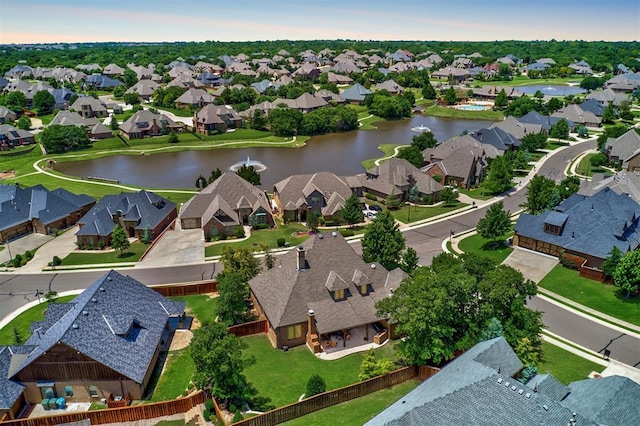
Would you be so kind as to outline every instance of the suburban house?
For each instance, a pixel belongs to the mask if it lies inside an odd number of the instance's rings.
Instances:
[[[395,95],[401,94],[404,90],[404,88],[398,84],[393,80],[387,80],[383,82],[376,85],[376,90],[380,91],[381,90],[387,90],[390,94]]]
[[[143,79],[139,81],[128,89],[126,91],[127,94],[134,93],[138,95],[141,99],[145,100],[149,100],[153,95],[156,90],[160,87],[158,83],[152,80]]]
[[[341,178],[330,172],[318,172],[313,174],[293,175],[275,184],[273,192],[273,198],[279,212],[281,212],[285,220],[306,222],[309,211],[314,212],[322,216],[327,220],[331,220],[335,214],[340,213],[347,199],[352,195],[352,191],[345,179]]]
[[[336,85],[345,84],[349,84],[353,83],[353,79],[350,78],[350,77],[338,74],[332,72],[328,72],[327,75],[327,82],[330,84],[338,84]]]
[[[640,243],[640,233],[637,228],[640,218],[640,205],[626,194],[618,194],[607,187],[590,196],[575,194],[566,199],[553,209],[539,215],[521,214],[515,226],[514,245],[555,256],[559,256],[565,253],[586,259],[584,266],[598,268],[614,246],[626,253],[636,249]]]
[[[0,124],[12,124],[17,118],[17,114],[6,107],[4,106],[0,106]]]
[[[0,378],[3,390],[2,397],[37,405],[45,398],[65,397],[68,402],[84,402],[117,396],[141,399],[151,377],[161,350],[167,348],[176,329],[182,328],[185,321],[185,303],[170,300],[132,278],[110,270],[70,302],[50,304],[42,321],[31,324],[31,336],[22,346],[0,347],[0,372],[5,373],[8,360],[10,367],[8,373]]]
[[[478,185],[482,180],[488,168],[488,158],[496,158],[500,153],[491,145],[484,145],[469,135],[464,135],[446,141],[423,151],[423,155],[426,165],[419,170],[439,180],[441,184],[468,188]]]
[[[354,85],[344,90],[341,94],[342,98],[347,102],[353,104],[359,104],[365,100],[366,96],[372,94],[373,92],[367,89],[359,83],[355,83]]]
[[[565,386],[550,374],[537,374],[524,385],[514,378],[522,367],[522,363],[502,336],[479,343],[452,361],[434,375],[367,422],[365,426],[398,426],[411,424],[437,426],[462,425],[507,425],[520,426],[543,425],[547,426],[598,425],[624,426],[637,423],[640,411],[637,401],[640,396],[640,385],[625,377],[613,376],[575,381]]]
[[[106,195],[78,221],[80,228],[76,235],[78,244],[92,246],[101,247],[110,245],[112,232],[117,224],[123,227],[130,238],[145,238],[145,233],[151,241],[160,234],[166,227],[170,225],[177,216],[177,209],[176,204],[147,190],[142,190],[136,193],[123,193],[116,195]]]
[[[25,188],[9,184],[0,186],[0,244],[16,237],[33,232],[48,235],[55,229],[64,229],[74,225],[95,203],[94,199],[85,195],[77,195],[61,188],[52,191],[48,190],[41,185]]]
[[[167,134],[171,132],[182,132],[184,128],[183,123],[176,123],[164,114],[157,114],[147,110],[140,110],[119,126],[120,134],[129,139],[136,139]]]
[[[241,128],[243,125],[243,119],[232,107],[221,105],[216,105],[209,103],[202,108],[201,110],[194,114],[193,123],[194,130],[198,133],[206,135],[214,131],[224,131],[230,128]]]
[[[525,136],[529,134],[534,134],[541,133],[543,129],[541,124],[523,123],[516,118],[512,116],[507,116],[504,120],[495,123],[490,126],[489,129],[498,128],[518,139],[521,139]]]
[[[113,76],[122,76],[124,73],[125,69],[113,63],[106,66],[105,67],[102,72],[104,75]]]
[[[315,65],[311,63],[305,63],[293,72],[292,76],[297,77],[308,79],[312,79],[318,77],[320,73],[319,69]]]
[[[515,151],[520,146],[521,142],[520,140],[498,127],[493,127],[488,129],[480,129],[472,133],[471,136],[480,142],[484,146],[489,145],[496,149],[500,155],[504,155],[505,152],[510,151]]]
[[[84,128],[87,132],[90,138],[95,139],[101,139],[113,137],[113,132],[95,117],[85,118],[81,116],[78,112],[68,111],[59,111],[49,124],[49,125],[74,126]]]
[[[469,70],[462,68],[458,68],[450,66],[435,71],[430,75],[434,78],[450,80],[454,81],[459,83],[464,81],[471,77]]]
[[[110,78],[109,76],[98,74],[91,74],[85,81],[86,84],[91,87],[97,89],[112,89],[117,86],[121,86],[124,84],[119,80]]]
[[[215,99],[215,97],[203,89],[195,88],[190,88],[184,93],[176,99],[175,103],[177,108],[200,108],[206,105],[213,103]]]
[[[271,105],[279,106],[280,104],[284,104],[288,107],[297,109],[304,113],[307,113],[314,110],[324,106],[328,106],[328,102],[322,97],[313,95],[309,93],[304,93],[295,99],[289,99],[279,98],[273,101]]]
[[[518,90],[514,87],[502,86],[495,86],[485,85],[480,88],[473,88],[473,96],[477,98],[488,100],[494,100],[499,94],[503,89],[508,99],[513,99],[518,98],[524,96],[524,93]]]
[[[617,138],[608,138],[605,144],[605,152],[611,162],[621,164],[625,170],[632,171],[640,170],[640,159],[638,159],[638,154],[640,154],[640,136],[635,129],[631,129]]]
[[[328,334],[339,333],[346,338],[357,328],[364,328],[364,335],[369,343],[374,339],[373,324],[386,324],[385,319],[377,316],[375,303],[391,294],[404,278],[404,273],[398,269],[389,272],[379,263],[367,264],[338,232],[327,234],[315,234],[298,247],[277,258],[275,267],[264,271],[249,281],[252,301],[259,314],[268,320],[268,336],[274,348],[292,347],[306,344],[315,353],[323,351],[322,342]]]
[[[0,124],[0,151],[7,150],[19,146],[33,144],[35,143],[35,136],[31,132],[17,128],[9,124]]]
[[[548,133],[552,126],[560,120],[565,119],[564,117],[548,116],[544,116],[533,110],[518,119],[519,122],[525,125],[539,125],[545,133]],[[576,124],[570,120],[566,119],[569,125],[570,129],[574,129],[576,126]]]
[[[364,174],[359,175],[361,187],[363,191],[384,199],[393,194],[397,196],[401,201],[407,201],[409,197],[409,193],[414,186],[418,189],[420,198],[429,197],[434,201],[438,200],[439,194],[443,187],[431,176],[423,173],[416,167],[405,159],[391,158],[370,169]]]
[[[205,236],[232,235],[236,226],[241,225],[249,225],[253,227],[259,224],[265,224],[270,227],[274,225],[270,204],[265,192],[256,187],[231,171],[227,171],[184,204],[180,212],[181,229],[203,229]]]
[[[602,117],[607,104],[604,105],[594,98],[589,98],[591,99],[587,99],[579,105],[584,111],[588,111],[592,113],[598,117]]]
[[[102,117],[106,117],[108,114],[106,105],[101,100],[88,96],[78,97],[78,99],[69,107],[79,113],[83,118]]]
[[[601,127],[602,119],[591,112],[583,110],[579,105],[571,104],[557,111],[551,115],[553,117],[566,119],[573,123],[579,125],[583,125],[587,127]]]

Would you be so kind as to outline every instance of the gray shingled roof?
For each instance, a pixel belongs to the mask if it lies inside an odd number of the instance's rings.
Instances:
[[[290,176],[283,180],[276,183],[274,187],[274,192],[277,191],[279,199],[284,210],[291,210],[295,209],[286,206],[300,206],[304,201],[304,192],[305,188],[315,187],[325,198],[325,205],[329,200],[333,193],[338,193],[342,198],[346,200],[352,195],[352,191],[345,181],[331,172],[319,172],[314,174],[294,175]]]
[[[407,186],[416,185],[421,194],[426,195],[430,195],[442,191],[442,186],[430,176],[423,173],[416,167],[405,159],[391,158],[374,167],[367,171],[366,176],[361,174],[361,186],[366,189],[371,189],[378,192],[389,195],[393,192],[396,195],[403,193],[403,187],[406,191]]]
[[[609,251],[616,246],[624,253],[637,247],[640,243],[640,234],[637,230],[638,223],[640,216],[640,205],[626,194],[618,194],[607,187],[590,196],[575,194],[564,201],[553,211],[548,211],[539,215],[521,214],[514,228],[518,235],[550,243],[578,253],[584,253],[602,259],[606,258]],[[563,213],[567,216],[564,227],[560,235],[551,234],[544,231],[544,223],[558,225],[563,217],[559,216],[558,212]]]
[[[105,236],[110,235],[116,225],[112,218],[119,210],[126,220],[138,221],[135,230],[153,229],[169,215],[176,207],[175,203],[149,191],[143,190],[136,193],[123,193],[116,195],[106,195],[77,222],[83,225],[76,235],[84,235]]]
[[[249,282],[251,289],[273,329],[306,321],[309,309],[314,309],[317,328],[320,333],[324,333],[358,326],[381,319],[376,315],[375,303],[388,295],[391,288],[397,288],[404,277],[403,273],[389,272],[378,263],[373,267],[365,262],[344,239],[341,234],[316,234],[302,244],[307,268],[298,271],[298,248],[278,258],[276,267],[263,272]],[[353,280],[362,281],[361,274],[365,274],[371,284],[368,295],[361,295]],[[333,301],[330,289],[345,289],[346,296],[345,300]]]
[[[11,367],[12,359],[14,355],[16,347],[0,346],[0,410],[7,410],[11,409],[22,393],[25,387],[22,385],[9,379],[9,375]]]
[[[497,127],[519,139],[523,138],[526,134],[536,134],[542,132],[542,124],[537,124],[523,123],[519,121],[514,116],[508,116],[502,121],[492,124],[489,128],[491,129]]]
[[[490,145],[502,153],[513,148],[517,148],[521,143],[519,139],[509,133],[508,133],[499,127],[494,127],[487,129],[479,129],[471,135],[483,145]]]
[[[111,270],[66,305],[67,312],[54,320],[47,311],[44,321],[25,344],[36,347],[13,373],[12,377],[42,355],[56,344],[64,344],[74,349],[138,383],[142,383],[164,331],[165,326],[169,317],[183,315],[185,303],[172,301],[132,278]],[[51,311],[54,316],[59,316],[62,310]],[[139,333],[127,334],[136,328]]]
[[[609,138],[605,144],[605,149],[608,153],[610,157],[618,158],[620,161],[624,161],[630,158],[640,147],[640,135],[633,129],[631,129],[617,138]]]
[[[363,86],[357,83],[345,90],[341,94],[342,98],[349,102],[354,101],[360,102],[364,101],[366,96],[372,93],[371,91],[367,89]]]

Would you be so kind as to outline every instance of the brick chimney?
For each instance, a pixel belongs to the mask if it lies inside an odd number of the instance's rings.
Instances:
[[[303,246],[301,245],[297,247],[297,270],[300,271],[306,269],[307,269],[305,254],[305,250]]]

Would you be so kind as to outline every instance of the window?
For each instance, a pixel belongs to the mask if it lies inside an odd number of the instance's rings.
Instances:
[[[345,298],[345,291],[344,289],[334,290],[334,300],[340,300]]]
[[[295,324],[297,325],[292,325],[287,328],[287,338],[290,340],[294,339],[299,338],[302,336],[302,328],[301,324]]]
[[[321,200],[322,199],[318,196],[313,196],[315,197],[311,197],[311,200],[312,204],[319,204]]]
[[[90,385],[89,388],[89,393],[90,397],[98,397],[99,395],[98,391],[98,387],[94,385]]]
[[[559,226],[553,225],[546,223],[544,225],[544,231],[551,234],[558,235],[560,234],[560,231],[561,227]]]
[[[359,286],[361,295],[367,295],[368,291],[368,285],[366,284],[362,284],[364,285]]]

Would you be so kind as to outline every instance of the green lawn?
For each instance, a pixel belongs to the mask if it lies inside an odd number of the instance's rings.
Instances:
[[[640,326],[640,297],[626,299],[625,294],[616,287],[581,277],[577,271],[565,268],[558,264],[540,281],[539,286],[588,307],[603,313]]]
[[[15,344],[13,328],[16,327],[23,341],[27,340],[31,334],[29,330],[32,323],[36,321],[42,321],[44,318],[44,314],[48,305],[47,303],[43,303],[27,310],[20,314],[4,327],[0,331],[0,345],[11,345]],[[66,296],[56,299],[56,303],[64,303],[76,298],[75,294],[70,296]],[[35,297],[34,295],[30,295],[30,297]]]
[[[527,76],[514,76],[512,80],[504,81],[476,82],[475,86],[480,87],[484,85],[513,86],[543,85],[563,85],[572,82],[579,83],[582,79],[582,77],[572,76],[574,77],[552,78],[546,78],[532,79]]]
[[[266,335],[261,334],[242,338],[248,345],[248,349],[244,350],[244,354],[254,356],[257,363],[246,369],[245,374],[251,384],[255,386],[260,395],[271,399],[271,403],[277,407],[285,405],[296,401],[305,391],[307,381],[314,374],[318,374],[325,380],[328,390],[334,389],[358,382],[358,375],[361,362],[365,353],[363,352],[352,354],[340,359],[332,361],[321,360],[313,355],[305,345],[291,348],[286,352],[274,349],[271,345]],[[397,359],[393,341],[376,350],[377,358]]]
[[[62,260],[62,265],[86,265],[112,263],[133,262],[137,262],[149,245],[138,242],[131,244],[129,248],[123,252],[123,256],[120,258],[120,251],[104,251],[98,250],[79,253],[71,253]]]
[[[587,360],[552,344],[543,341],[542,346],[544,359],[538,366],[538,373],[550,373],[557,379],[565,385],[577,380],[587,379],[589,374],[593,371],[602,372],[605,367]]]
[[[577,173],[584,176],[593,176],[594,173],[606,173],[609,171],[601,167],[593,167],[590,162],[591,158],[599,154],[595,153],[591,153],[584,156],[581,160],[576,170]]]
[[[375,130],[378,128],[372,124],[382,121],[385,121],[385,119],[377,116],[372,116],[367,112],[365,115],[366,118],[359,120],[360,124],[358,130],[362,130],[366,131],[371,130]]]
[[[190,347],[168,353],[164,370],[159,379],[152,395],[150,401],[154,402],[174,399],[182,395],[187,389],[195,370],[195,366],[190,353]]]
[[[158,107],[150,106],[150,108],[156,108],[159,112],[164,111],[168,111],[175,115],[175,116],[182,117],[193,117],[195,112],[190,109],[180,108],[176,108]]]
[[[490,110],[486,111],[468,111],[445,107],[435,106],[424,109],[424,114],[426,115],[444,118],[452,118],[476,120],[483,120],[500,121],[504,119],[504,114],[499,111],[494,111]]]
[[[304,232],[309,231],[302,223],[292,222],[285,225],[276,219],[277,224],[277,228],[271,229],[253,230],[250,237],[244,241],[232,242],[235,240],[228,240],[228,242],[223,242],[205,247],[205,257],[221,255],[225,247],[240,248],[245,248],[253,250],[259,250],[261,245],[264,244],[273,249],[277,248],[277,238],[283,238],[292,246],[299,244],[308,238],[308,234],[297,236],[293,234],[299,231]]]
[[[563,147],[569,146],[569,144],[568,142],[558,141],[548,141],[546,145],[546,148],[552,150],[554,150]]]
[[[396,144],[383,144],[377,147],[383,153],[380,157],[364,160],[361,163],[364,169],[368,170],[371,168],[375,167],[375,161],[381,158],[389,157],[389,156],[393,155],[395,150]]]
[[[500,263],[506,259],[513,250],[513,248],[503,244],[505,240],[513,235],[512,233],[508,233],[501,236],[497,239],[499,243],[498,247],[493,248],[493,241],[488,240],[477,234],[468,237],[461,240],[458,245],[460,250],[465,253],[474,253],[488,257]]]
[[[191,315],[198,319],[202,324],[214,322],[217,315],[217,299],[210,297],[207,295],[190,295],[188,296],[179,296],[171,297],[168,299],[186,302],[186,309],[189,315]]]
[[[480,187],[476,188],[458,188],[458,192],[461,194],[464,194],[472,198],[479,200],[488,200],[494,197],[492,196],[494,195],[484,193]]]
[[[359,398],[318,411],[285,423],[283,425],[295,426],[297,425],[322,426],[336,425],[338,419],[340,424],[356,425],[360,425],[365,423],[419,385],[421,382],[417,380],[411,380],[389,388],[385,389]]]
[[[403,205],[401,209],[397,210],[390,210],[395,219],[403,223],[407,223],[414,222],[430,218],[459,209],[469,205],[461,202],[457,202],[444,206],[437,206],[433,207],[427,206],[411,206]]]

